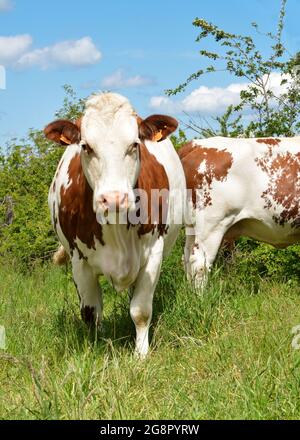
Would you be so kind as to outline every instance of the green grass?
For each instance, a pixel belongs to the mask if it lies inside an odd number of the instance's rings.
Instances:
[[[118,295],[104,282],[105,313],[102,331],[96,335],[89,332],[79,318],[78,298],[70,278],[64,270],[50,266],[37,267],[29,274],[7,264],[0,267],[0,325],[5,325],[7,336],[7,351],[0,350],[0,419],[204,419],[287,419],[300,417],[300,352],[292,348],[291,328],[300,323],[300,293],[297,283],[263,279],[247,280],[247,274],[236,275],[233,267],[216,269],[204,294],[200,296],[186,283],[180,261],[180,252],[177,248],[165,264],[156,294],[152,330],[151,353],[146,361],[137,361],[132,354],[134,346],[134,328],[129,315],[127,294]]]

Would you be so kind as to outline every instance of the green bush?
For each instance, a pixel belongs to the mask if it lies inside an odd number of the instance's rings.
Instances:
[[[52,229],[47,202],[49,187],[59,160],[63,150],[53,146],[45,140],[40,132],[32,132],[29,137],[30,142],[17,145],[11,144],[5,155],[2,155],[0,169],[0,199],[2,203],[0,207],[0,256],[9,256],[21,263],[28,264],[38,259],[47,257],[56,247],[56,241]],[[13,218],[11,224],[7,224],[7,218],[8,210],[12,211]],[[8,197],[11,202],[7,203]]]
[[[28,138],[19,142],[11,141],[5,150],[0,151],[0,257],[12,259],[22,266],[27,267],[39,260],[49,259],[57,247],[57,241],[53,232],[48,205],[48,191],[60,158],[64,150],[46,139],[41,130],[30,130]],[[83,110],[83,100],[78,99],[70,86],[64,86],[66,94],[62,108],[55,114],[54,118],[76,119]],[[6,220],[13,215],[12,222]]]
[[[269,278],[277,281],[284,280],[293,283],[300,279],[300,267],[299,263],[300,255],[300,246],[296,244],[284,249],[278,249],[268,244],[258,242],[246,237],[242,237],[236,243],[233,251],[229,253],[224,249],[219,252],[217,265],[225,266],[226,271],[233,273],[242,280],[248,280],[249,283],[255,283],[261,278]]]

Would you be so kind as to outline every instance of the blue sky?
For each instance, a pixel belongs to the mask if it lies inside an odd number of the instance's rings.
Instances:
[[[200,47],[195,41],[198,30],[191,25],[195,17],[204,18],[232,32],[243,33],[251,32],[250,22],[256,21],[264,31],[273,30],[278,18],[280,0],[187,0],[183,1],[177,0],[113,0],[109,1],[95,0],[76,1],[72,0],[39,1],[35,0],[0,0],[0,64],[6,69],[6,89],[2,91],[0,79],[0,146],[13,136],[20,137],[25,135],[29,127],[41,128],[53,119],[55,111],[61,106],[64,93],[62,89],[63,84],[70,84],[81,98],[100,90],[114,90],[128,97],[141,116],[159,112],[168,113],[180,117],[179,103],[185,102],[185,108],[191,114],[196,111],[212,117],[231,99],[235,99],[236,89],[228,86],[237,81],[225,74],[209,75],[191,84],[185,93],[168,102],[164,97],[164,89],[175,87],[193,72],[206,65],[198,54]],[[300,13],[300,0],[288,0],[287,14],[284,39],[291,54],[300,49],[299,17]],[[265,48],[264,38],[258,37],[261,47]]]

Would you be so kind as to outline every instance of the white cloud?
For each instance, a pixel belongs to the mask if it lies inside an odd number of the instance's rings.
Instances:
[[[221,109],[225,109],[231,104],[238,104],[241,91],[246,89],[248,85],[246,83],[242,84],[232,84],[225,88],[214,87],[212,88],[202,86],[195,90],[182,101],[183,110],[190,112],[197,112],[210,113],[217,112]]]
[[[172,100],[168,97],[164,96],[155,96],[150,98],[150,106],[152,109],[159,110],[166,112],[175,113],[179,113],[183,110],[181,102],[177,102]]]
[[[229,105],[235,105],[239,103],[241,90],[245,90],[249,87],[249,83],[233,83],[228,86],[223,88],[219,87],[210,87],[202,86],[192,91],[191,93],[181,100],[175,101],[168,97],[164,96],[155,96],[150,99],[150,107],[156,110],[159,110],[176,113],[185,112],[190,113],[197,112],[205,114],[218,114],[224,112]],[[288,76],[284,77],[289,81],[286,85],[281,85],[282,77],[278,72],[273,72],[270,77],[266,88],[272,90],[274,94],[278,96],[286,91],[289,85],[291,78]],[[264,79],[266,82],[267,78],[265,75]]]
[[[32,43],[32,37],[27,34],[19,35],[6,37],[0,36],[0,64],[7,66],[13,63],[28,50]]]
[[[11,0],[0,0],[0,12],[3,11],[5,12],[11,10],[13,8],[13,4]]]
[[[78,67],[95,64],[101,59],[102,55],[95,45],[90,37],[85,37],[81,39],[60,42],[52,46],[31,50],[33,41],[31,35],[25,34],[24,35],[8,36],[9,37],[0,36],[0,64],[8,67],[12,67],[24,69],[36,66],[42,69],[61,66],[71,66]]]
[[[245,84],[232,84],[225,88],[215,87],[210,88],[205,86],[202,86],[194,90],[182,100],[178,101],[174,101],[170,98],[162,96],[156,96],[151,98],[150,103],[151,108],[170,112],[171,111],[176,113],[183,112],[194,113],[192,112],[209,113],[219,113],[223,111],[231,104],[235,105],[239,103],[240,92],[248,87],[248,84],[244,83]]]
[[[60,42],[55,45],[33,50],[22,55],[16,62],[16,66],[20,68],[29,68],[35,66],[39,67],[42,69],[47,69],[53,67],[66,65],[78,67],[95,64],[101,59],[102,55],[95,45],[90,37],[85,37],[78,40],[72,40]]]
[[[154,79],[150,77],[138,75],[130,77],[126,77],[122,69],[119,69],[102,80],[101,86],[106,89],[110,89],[128,88],[145,86],[154,84]]]

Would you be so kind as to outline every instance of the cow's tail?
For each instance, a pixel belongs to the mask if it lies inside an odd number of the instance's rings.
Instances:
[[[53,261],[55,265],[61,266],[67,264],[69,260],[69,256],[65,249],[61,244],[60,246],[53,256]]]

